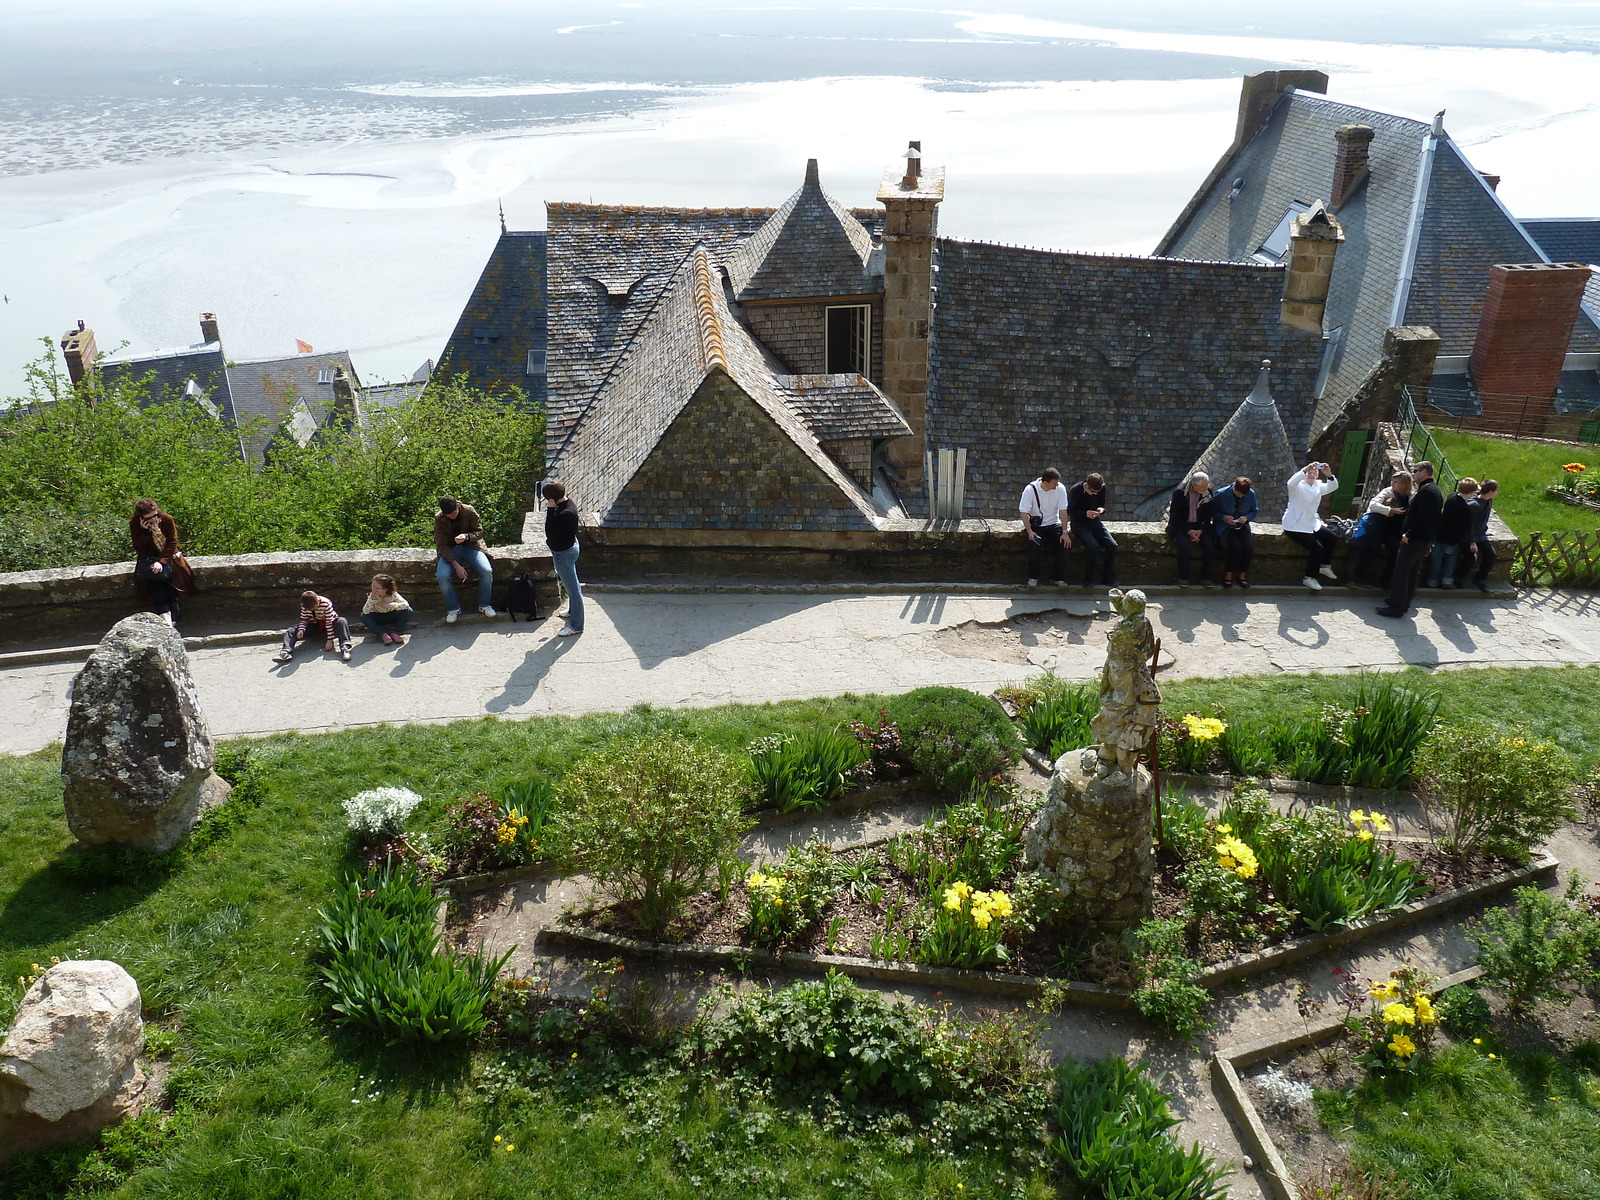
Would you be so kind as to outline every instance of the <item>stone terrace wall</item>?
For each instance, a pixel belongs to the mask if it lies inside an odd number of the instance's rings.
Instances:
[[[391,548],[370,550],[190,557],[198,589],[183,607],[184,625],[260,614],[266,626],[289,624],[296,613],[299,593],[309,588],[329,596],[354,627],[373,574],[391,574],[422,620],[443,615],[443,608],[434,573],[436,558],[432,549]],[[140,607],[134,591],[132,562],[0,574],[0,648],[48,641],[57,632],[104,628]],[[522,572],[538,579],[541,612],[556,602],[556,590],[550,556],[541,539],[538,544],[489,547],[495,571],[494,603],[501,605],[508,579]],[[470,597],[476,585],[469,581],[463,590]]]
[[[896,521],[877,531],[801,532],[599,528],[590,516],[581,532],[580,578],[597,582],[633,582],[686,577],[710,580],[789,579],[834,582],[933,582],[1021,584],[1026,575],[1025,547],[1016,521],[966,520],[959,522]],[[1175,584],[1175,559],[1162,523],[1107,523],[1119,542],[1117,578],[1124,585]],[[1296,584],[1302,577],[1305,553],[1272,524],[1257,529],[1251,581],[1260,584]],[[1500,556],[1494,579],[1503,584],[1517,541],[1502,524],[1494,544]],[[1081,579],[1082,554],[1074,548],[1069,559],[1069,579]],[[536,513],[523,533],[526,541],[539,537]],[[1335,569],[1343,573],[1344,548],[1335,555]]]

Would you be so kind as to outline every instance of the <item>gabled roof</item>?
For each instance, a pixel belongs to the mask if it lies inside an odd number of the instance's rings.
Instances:
[[[1173,485],[1234,413],[1266,356],[1274,362],[1283,423],[1293,444],[1306,445],[1321,339],[1279,322],[1283,266],[1063,253],[940,239],[936,245],[937,295],[932,334],[928,413],[928,448],[969,448],[968,512],[985,516],[1014,516],[1019,491],[1043,466],[1055,464],[1069,481],[1100,470],[1113,490],[1113,517],[1126,519],[1145,498]]]
[[[895,402],[866,378],[858,374],[777,375],[775,382],[782,392],[789,408],[796,413],[818,440],[823,442],[864,438],[889,438],[910,435],[911,429]]]
[[[703,245],[714,257],[725,255],[764,223],[774,210],[763,208],[682,209],[554,203],[548,205],[548,293],[549,297],[547,435],[548,452],[553,460],[598,388],[627,349],[673,276],[695,245]]]
[[[605,379],[550,462],[550,477],[561,479],[583,508],[605,517],[690,403],[714,375],[728,378],[808,462],[815,476],[832,485],[855,526],[870,527],[881,514],[867,494],[825,453],[798,414],[790,409],[776,378],[776,365],[730,312],[721,277],[705,246],[697,246],[682,260],[609,378]],[[837,518],[822,514],[815,527],[838,527]]]
[[[342,351],[236,363],[227,368],[227,414],[237,427],[255,421],[260,424],[243,439],[247,456],[259,460],[284,421],[292,421],[289,431],[303,445],[314,431],[326,424],[337,408],[333,378],[343,370],[353,391],[361,386],[348,352]]]
[[[758,300],[854,296],[882,290],[881,280],[868,280],[866,273],[873,242],[869,233],[857,219],[821,189],[816,159],[808,162],[803,185],[726,262],[735,297],[741,303]]]
[[[1525,219],[1520,223],[1552,262],[1580,262],[1600,267],[1600,218],[1580,218],[1576,219]],[[1586,287],[1584,303],[1592,316],[1600,318],[1600,272],[1595,272]]]
[[[547,237],[544,232],[502,232],[440,357],[436,371],[444,380],[459,378],[492,393],[507,395],[520,392],[532,406],[546,403],[546,375],[529,371],[529,355],[543,356],[547,349],[546,334],[547,285],[546,268]]]
[[[1250,476],[1260,504],[1261,520],[1271,522],[1279,519],[1287,504],[1287,481],[1301,464],[1291,445],[1270,387],[1271,363],[1263,362],[1253,389],[1189,470],[1172,481],[1174,489],[1197,473],[1205,473],[1219,490],[1241,475]],[[1164,515],[1166,496],[1160,493],[1141,507],[1140,517],[1152,521]]]

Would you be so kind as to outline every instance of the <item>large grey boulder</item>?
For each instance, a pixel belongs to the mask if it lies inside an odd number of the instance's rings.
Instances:
[[[1117,934],[1141,922],[1151,911],[1154,871],[1152,782],[1149,770],[1138,764],[1131,774],[1107,769],[1095,746],[1062,754],[1054,766],[1045,804],[1023,832],[1024,864],[1050,874],[1067,903],[1073,928],[1098,933]]]
[[[147,1081],[136,1060],[144,1045],[140,994],[135,980],[114,961],[68,961],[50,967],[29,989],[0,1049],[0,1161],[19,1150],[87,1139],[99,1130],[137,1112],[142,1105]]]
[[[214,774],[215,752],[199,703],[181,636],[160,617],[142,612],[121,620],[96,647],[74,685],[63,756],[64,798],[69,828],[80,841],[91,845],[118,843],[155,851],[166,851],[186,836],[201,813],[228,797],[230,786]]]

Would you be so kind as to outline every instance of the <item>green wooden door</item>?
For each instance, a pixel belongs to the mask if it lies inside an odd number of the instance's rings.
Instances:
[[[1371,436],[1371,430],[1348,431],[1344,438],[1340,459],[1335,468],[1340,485],[1331,498],[1329,511],[1334,514],[1346,514],[1353,502],[1356,491],[1361,481],[1366,448]]]

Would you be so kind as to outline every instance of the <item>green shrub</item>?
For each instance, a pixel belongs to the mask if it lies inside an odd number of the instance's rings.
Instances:
[[[918,944],[917,955],[920,961],[937,966],[976,968],[1006,962],[1010,954],[1002,942],[1008,918],[1013,915],[1013,904],[1007,892],[976,890],[963,881],[958,880],[931,898],[932,914],[928,929]]]
[[[1055,1116],[1060,1133],[1049,1146],[1059,1170],[1088,1196],[1110,1200],[1220,1200],[1226,1194],[1221,1182],[1226,1174],[1197,1143],[1185,1151],[1172,1139],[1171,1130],[1179,1124],[1156,1080],[1146,1075],[1142,1064],[1131,1065],[1116,1055],[1095,1062],[1068,1057],[1057,1071],[1059,1095]]]
[[[1211,816],[1205,805],[1191,798],[1182,789],[1168,787],[1163,789],[1161,808],[1163,845],[1185,860],[1207,852],[1212,839],[1207,824]]]
[[[337,888],[331,902],[317,913],[316,933],[324,962],[320,969],[323,983],[334,996],[332,1007],[343,1022],[370,1029],[391,1042],[440,1042],[468,1038],[486,1028],[484,1008],[498,975],[512,952],[490,961],[481,953],[461,957],[441,949],[433,915],[439,902],[428,882],[409,867],[387,868],[347,878]]]
[[[1344,784],[1394,790],[1408,786],[1416,778],[1415,755],[1436,722],[1441,696],[1387,678],[1363,680],[1348,704],[1327,704],[1316,717],[1274,717],[1259,725],[1244,721],[1223,734],[1223,748],[1240,774],[1267,774],[1263,761],[1269,755],[1277,771],[1286,777],[1326,784]]]
[[[559,802],[557,790],[553,784],[541,777],[534,777],[509,786],[502,793],[497,810],[500,822],[495,832],[501,860],[508,865],[523,865],[537,861],[547,856],[548,829]]]
[[[814,836],[802,845],[791,845],[780,862],[752,870],[745,878],[747,905],[746,926],[754,943],[762,945],[786,941],[808,928],[834,899],[841,885],[843,866],[827,844]]]
[[[1021,753],[1020,738],[1008,717],[995,701],[955,687],[925,687],[894,697],[887,712],[899,728],[912,765],[940,789],[957,795],[977,786],[986,786],[1013,766]]]
[[[1426,888],[1414,864],[1399,861],[1381,842],[1352,828],[1332,809],[1316,808],[1304,813],[1271,816],[1252,829],[1247,837],[1278,902],[1299,913],[1306,926],[1316,932],[1398,908],[1423,894]]]
[[[1220,739],[1221,751],[1232,773],[1249,777],[1264,777],[1272,773],[1276,760],[1272,735],[1268,725],[1238,720],[1229,722]]]
[[[1009,809],[991,808],[982,796],[972,796],[950,807],[942,814],[929,818],[921,829],[898,835],[886,846],[891,863],[920,881],[930,894],[960,880],[976,888],[989,888],[1016,862],[1022,851],[1021,834],[1024,821],[1020,814]]]
[[[575,764],[559,788],[566,807],[557,825],[567,858],[574,867],[588,874],[652,935],[660,932],[690,896],[703,889],[734,849],[751,823],[742,813],[753,799],[746,770],[732,757],[703,744],[673,735],[610,746]]]
[[[1022,715],[1022,735],[1027,746],[1046,752],[1054,759],[1072,749],[1087,746],[1094,743],[1089,724],[1098,711],[1099,701],[1097,687],[1087,684],[1074,687],[1050,687]]]
[[[1463,724],[1437,726],[1417,755],[1417,771],[1423,781],[1422,800],[1430,821],[1438,828],[1441,842],[1459,857],[1480,850],[1526,864],[1532,848],[1541,844],[1577,813],[1567,790],[1572,778],[1572,763],[1563,750],[1517,726],[1505,732],[1483,721]]]
[[[763,738],[751,743],[748,749],[751,777],[758,793],[782,812],[819,809],[852,788],[852,772],[869,759],[869,752],[855,735],[847,731],[818,729],[795,734]]]
[[[1134,1001],[1141,1013],[1187,1039],[1201,1026],[1201,1014],[1212,997],[1208,991],[1194,982],[1201,972],[1201,964],[1186,955],[1183,922],[1175,919],[1148,919],[1127,933],[1123,939],[1133,956]]]
[[[1487,999],[1474,987],[1468,984],[1457,984],[1441,992],[1435,1002],[1441,1022],[1458,1040],[1480,1037],[1489,1032],[1491,1025],[1491,1011]]]
[[[1514,890],[1516,908],[1499,907],[1466,924],[1464,934],[1478,948],[1473,960],[1484,969],[1484,979],[1506,988],[1509,1010],[1519,1015],[1528,1013],[1540,998],[1564,1004],[1572,999],[1567,989],[1586,977],[1591,958],[1600,944],[1600,922],[1577,904],[1582,892],[1582,878],[1573,875],[1563,896],[1551,895],[1532,885]]]

